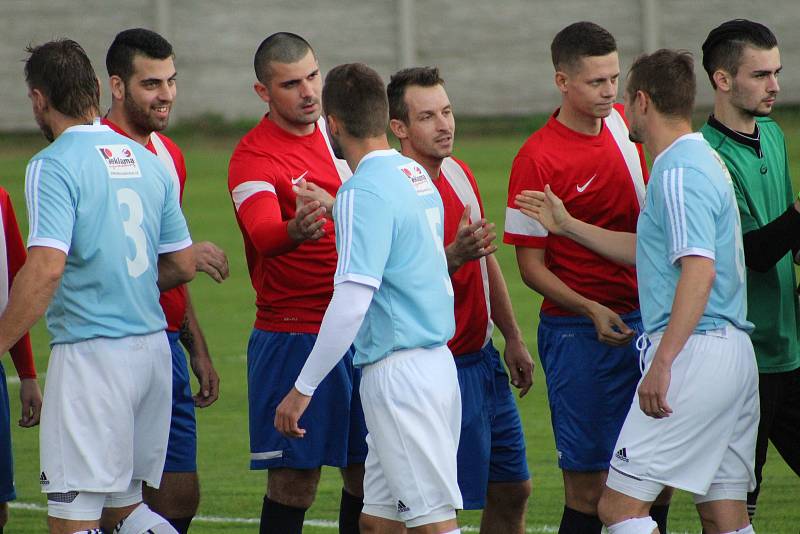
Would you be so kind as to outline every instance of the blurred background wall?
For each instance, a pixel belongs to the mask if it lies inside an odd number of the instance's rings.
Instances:
[[[711,105],[711,92],[700,62],[700,45],[710,29],[729,18],[750,18],[768,25],[777,34],[784,64],[780,102],[800,103],[800,69],[796,68],[800,51],[800,4],[795,0],[471,0],[126,0],[0,0],[0,131],[35,130],[22,72],[25,46],[60,37],[70,37],[81,43],[90,55],[103,84],[104,106],[108,103],[104,52],[118,31],[139,26],[154,29],[169,39],[175,48],[180,92],[173,113],[176,121],[211,113],[232,120],[258,117],[265,109],[252,90],[254,79],[252,62],[255,49],[264,37],[278,30],[302,34],[316,49],[323,72],[342,62],[362,61],[376,68],[385,78],[401,67],[416,65],[439,65],[458,116],[518,116],[551,111],[558,103],[548,45],[557,31],[571,22],[590,19],[611,31],[618,41],[623,76],[635,55],[663,47],[687,49],[695,53],[700,105]]]

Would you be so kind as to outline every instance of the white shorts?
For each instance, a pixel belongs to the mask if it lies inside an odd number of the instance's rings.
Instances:
[[[133,480],[142,480],[154,488],[159,486],[165,460],[171,413],[171,354],[166,335],[163,331],[154,334],[117,339],[99,338],[71,344],[54,345],[48,366],[41,419],[40,439],[41,489],[43,493],[62,493],[72,491],[114,493],[127,491]]]
[[[462,499],[458,485],[456,460],[461,422],[461,400],[456,368],[450,350],[445,346],[432,349],[413,349],[396,352],[374,364],[364,367],[360,391],[367,428],[368,453],[365,465],[363,513],[405,523],[409,528],[455,518],[455,510],[462,508]]]
[[[653,501],[665,485],[695,493],[695,502],[726,499],[745,500],[747,491],[755,488],[754,463],[755,445],[759,419],[758,373],[750,337],[744,332],[731,326],[721,329],[691,336],[673,363],[667,401],[673,412],[668,418],[656,419],[646,415],[640,410],[638,394],[634,399],[615,446],[607,483],[610,488],[643,501]],[[647,370],[661,339],[661,334],[651,337],[652,344],[646,352]]]

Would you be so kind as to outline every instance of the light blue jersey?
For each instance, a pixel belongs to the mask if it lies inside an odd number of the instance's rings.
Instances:
[[[371,152],[361,161],[353,177],[340,188],[336,198],[335,213],[338,260],[334,283],[352,281],[376,288],[373,300],[355,340],[356,354],[354,361],[358,367],[374,363],[397,350],[442,346],[454,335],[453,291],[448,272],[443,244],[443,207],[441,199],[431,180],[419,164],[392,149]]]
[[[638,219],[636,264],[641,308],[645,329],[650,334],[664,330],[669,320],[680,271],[679,259],[685,256],[702,256],[714,260],[716,274],[707,305],[695,331],[699,333],[731,325],[749,332],[754,326],[746,320],[746,290],[745,267],[740,219],[730,176],[723,162],[699,133],[682,136],[656,158],[653,164],[644,208]]]
[[[116,338],[153,333],[166,328],[165,318],[159,303],[157,254],[178,251],[191,245],[189,233],[178,203],[178,192],[173,181],[157,157],[138,144],[95,122],[92,126],[75,126],[67,129],[50,145],[31,159],[26,172],[26,196],[29,220],[28,247],[42,246],[59,249],[67,255],[65,268],[61,282],[48,308],[46,317],[53,344],[70,343],[101,337]]]

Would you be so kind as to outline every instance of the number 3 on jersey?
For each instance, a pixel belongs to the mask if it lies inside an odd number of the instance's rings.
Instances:
[[[134,257],[131,259],[126,256],[127,267],[129,275],[133,278],[137,278],[145,272],[149,266],[149,261],[147,253],[147,241],[146,236],[141,226],[143,221],[144,213],[142,202],[140,196],[133,190],[129,188],[124,188],[117,191],[117,200],[121,210],[124,214],[123,206],[127,206],[128,218],[123,220],[123,229],[126,235],[134,243]]]
[[[443,244],[443,237],[438,230],[442,223],[442,218],[439,208],[429,208],[425,210],[426,215],[434,242],[438,252],[440,253],[445,263],[445,267],[447,264],[447,259]],[[449,275],[444,277],[444,282],[448,295],[453,296],[454,292],[451,280]]]

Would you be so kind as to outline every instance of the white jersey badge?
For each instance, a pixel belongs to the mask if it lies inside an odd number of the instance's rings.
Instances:
[[[128,146],[129,145],[98,145],[96,147],[107,169],[110,178],[115,179],[140,178],[141,174],[140,168],[135,156]]]
[[[407,177],[417,193],[420,196],[428,195],[433,193],[433,185],[427,174],[422,168],[421,166],[415,163],[410,163],[398,167]]]

